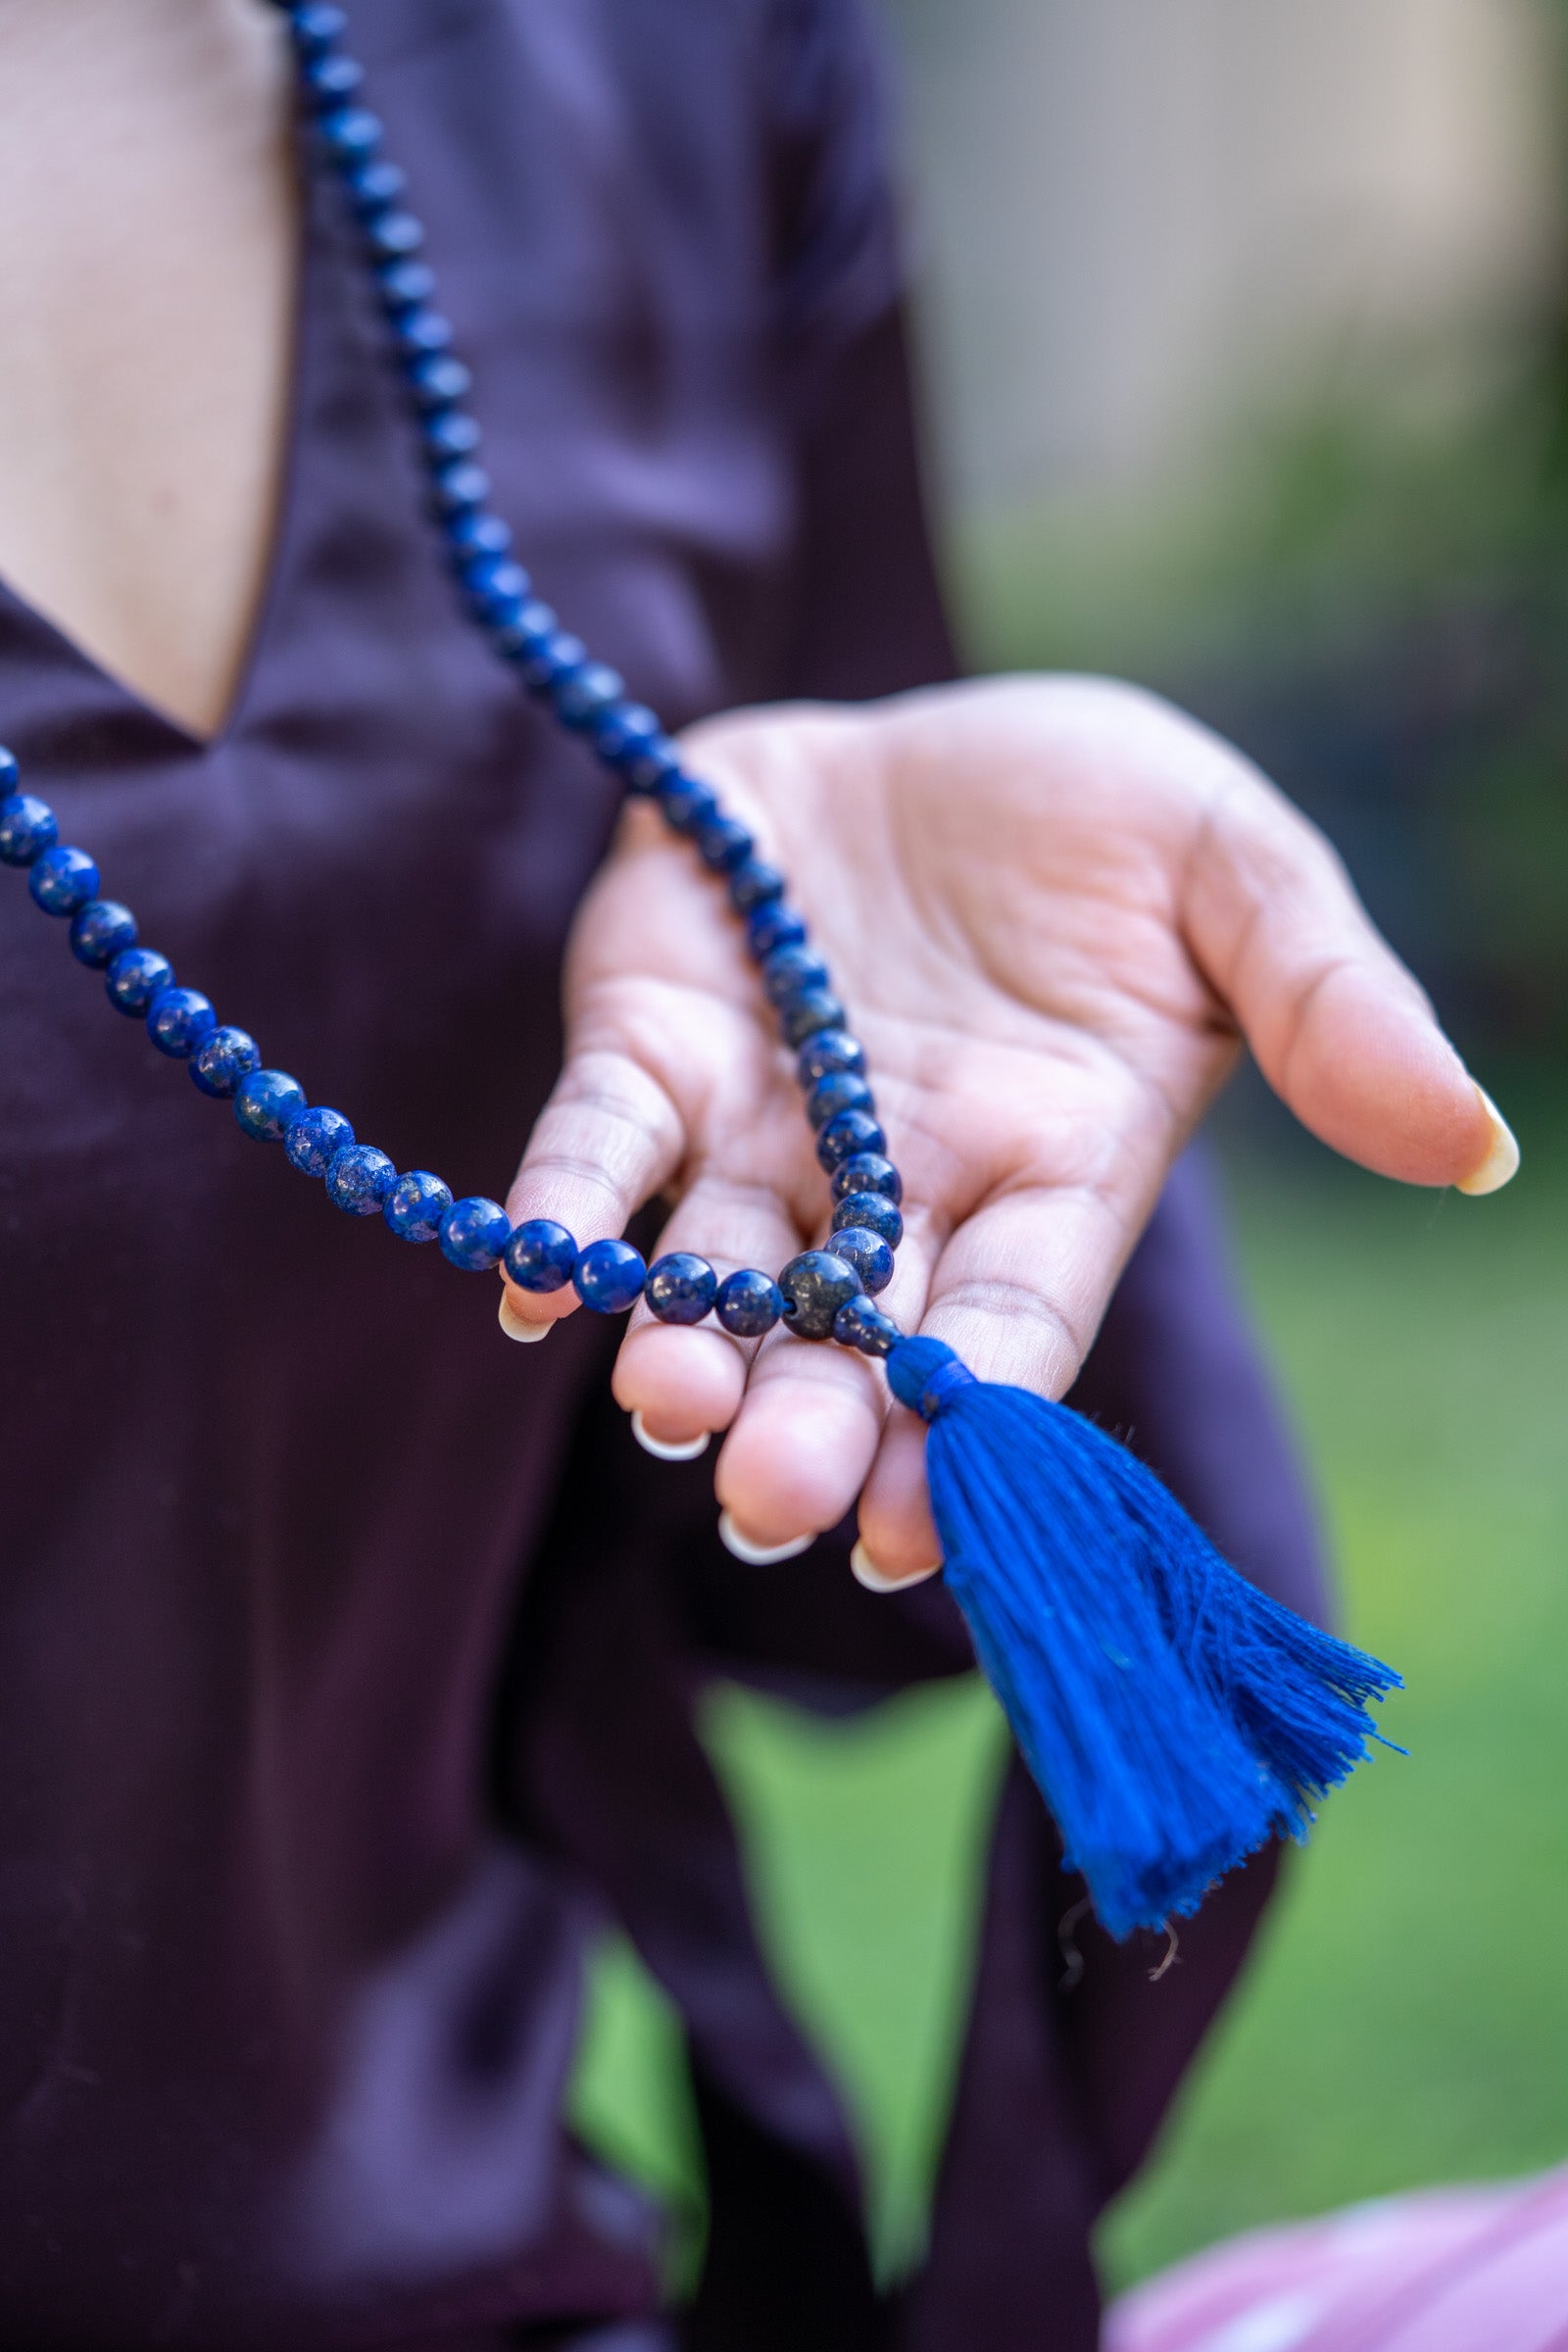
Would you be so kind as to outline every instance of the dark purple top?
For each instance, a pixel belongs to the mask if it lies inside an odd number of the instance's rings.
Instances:
[[[613,1329],[579,1315],[537,1351],[498,1340],[494,1289],[332,1209],[153,1051],[15,890],[0,908],[0,1317],[6,1369],[0,1605],[0,2341],[28,2345],[336,2346],[664,2341],[648,2207],[590,2163],[560,2124],[587,1936],[618,1920],[684,2012],[710,2183],[710,2254],[686,2341],[730,2351],[1091,2345],[1090,2222],[1135,2162],[1245,1944],[1268,1868],[1235,1879],[1184,1936],[1182,1968],[1151,1987],[1144,1956],[1086,1934],[1083,1982],[1062,1992],[1054,1923],[1074,1899],[1039,1800],[1015,1777],[998,1815],[977,1988],[925,2271],[894,2304],[872,2293],[847,2126],[760,1962],[724,1806],[691,1726],[693,1694],[713,1671],[756,1673],[845,1703],[969,1661],[941,1587],[878,1602],[847,1577],[842,1538],[775,1575],[740,1570],[715,1544],[710,1476],[640,1455],[607,1396]],[[849,0],[660,0],[597,9],[478,0],[365,0],[354,28],[476,380],[490,471],[542,591],[667,719],[779,694],[869,695],[945,674],[951,661],[919,518],[874,65]],[[330,189],[310,205],[290,462],[272,572],[237,711],[207,748],[145,708],[15,597],[0,591],[0,734],[186,978],[398,1161],[499,1195],[557,1068],[562,943],[615,815],[608,782],[538,715],[455,608],[376,321]],[[1089,1375],[1095,1408],[1137,1433],[1240,1564],[1298,1597],[1313,1590],[1312,1539],[1284,1445],[1231,1297],[1196,1171],[1179,1179],[1127,1278]]]

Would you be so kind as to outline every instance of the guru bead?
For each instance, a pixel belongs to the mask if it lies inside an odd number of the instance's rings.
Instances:
[[[500,1203],[482,1197],[468,1197],[455,1202],[442,1219],[439,1234],[440,1247],[448,1261],[462,1270],[489,1271],[499,1264],[511,1235],[511,1222]]]
[[[383,1218],[390,1230],[399,1238],[416,1245],[438,1240],[442,1220],[453,1204],[453,1193],[443,1180],[428,1171],[416,1170],[402,1174],[387,1195],[382,1206]]]
[[[865,1288],[857,1269],[844,1258],[823,1250],[809,1250],[796,1256],[781,1271],[777,1283],[784,1299],[784,1322],[799,1337],[814,1340],[830,1338],[838,1311]]]
[[[654,1315],[662,1322],[687,1326],[702,1321],[714,1305],[718,1286],[716,1272],[708,1261],[691,1252],[676,1251],[658,1258],[649,1269],[644,1287],[646,1298]]]
[[[833,1337],[839,1344],[873,1357],[885,1358],[902,1335],[898,1325],[876,1305],[870,1297],[862,1294],[852,1299],[839,1310],[834,1322]]]
[[[577,1242],[567,1229],[554,1220],[539,1218],[522,1221],[514,1230],[507,1246],[503,1260],[507,1278],[519,1288],[533,1294],[549,1294],[560,1290],[570,1280],[579,1254]]]
[[[645,1260],[635,1248],[620,1239],[605,1239],[586,1246],[579,1253],[573,1270],[572,1283],[583,1304],[601,1313],[617,1313],[631,1306],[642,1293],[646,1274]]]

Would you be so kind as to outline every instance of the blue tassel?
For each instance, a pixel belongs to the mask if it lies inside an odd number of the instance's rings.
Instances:
[[[927,1482],[945,1555],[945,1577],[1025,1758],[1064,1837],[1066,1866],[1083,1873],[1102,1924],[1118,1938],[1195,1910],[1213,1882],[1275,1835],[1305,1836],[1313,1800],[1344,1779],[1378,1736],[1366,1706],[1400,1684],[1394,1671],[1305,1623],[1235,1573],[1152,1473],[1080,1415],[1024,1390],[980,1383],[941,1341],[901,1339],[886,1361],[893,1393],[928,1420]]]

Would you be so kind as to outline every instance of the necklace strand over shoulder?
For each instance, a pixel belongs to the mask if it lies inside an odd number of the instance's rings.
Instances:
[[[828,1248],[800,1252],[774,1278],[755,1268],[726,1275],[687,1251],[645,1262],[623,1239],[579,1244],[561,1224],[535,1218],[514,1228],[496,1200],[454,1198],[439,1176],[396,1166],[285,1072],[264,1066],[258,1046],[140,940],[130,909],[99,895],[100,873],[86,852],[61,842],[54,811],[19,786],[16,760],[0,751],[0,860],[26,870],[34,904],[68,922],[74,956],[104,973],[107,996],[211,1097],[230,1100],[243,1132],[281,1149],[346,1213],[377,1215],[406,1242],[434,1242],[459,1269],[504,1269],[523,1289],[549,1293],[571,1282],[587,1307],[616,1313],[643,1297],[662,1321],[695,1324],[710,1313],[736,1338],[756,1339],[776,1326],[884,1359],[892,1394],[927,1421],[926,1475],[950,1592],[1064,1838],[1064,1866],[1084,1873],[1100,1919],[1117,1936],[1196,1909],[1212,1881],[1272,1837],[1304,1834],[1314,1800],[1348,1774],[1376,1734],[1367,1706],[1398,1683],[1393,1671],[1303,1622],[1231,1570],[1158,1481],[1127,1451],[1064,1406],[1020,1390],[980,1382],[939,1339],[904,1336],[876,1303],[902,1234],[901,1182],[877,1120],[863,1055],[779,874],[707,785],[689,776],[659,721],[536,598],[490,500],[466,368],[459,359],[380,122],[361,102],[362,69],[343,49],[344,11],[313,0],[279,0],[294,44],[302,100],[353,211],[426,465],[430,498],[464,603],[500,656],[630,792],[650,797],[726,891],[796,1065],[835,1209]]]

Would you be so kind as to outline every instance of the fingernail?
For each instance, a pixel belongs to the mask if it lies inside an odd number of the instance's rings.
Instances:
[[[877,1565],[860,1541],[857,1541],[850,1555],[851,1569],[858,1582],[869,1592],[880,1594],[892,1593],[923,1583],[939,1573],[942,1565],[941,1561],[913,1573],[896,1577],[888,1574]]]
[[[509,1339],[524,1344],[535,1344],[547,1338],[553,1328],[553,1322],[536,1323],[524,1320],[514,1311],[507,1294],[503,1294],[500,1303],[498,1320],[503,1331]]]
[[[686,1461],[698,1458],[708,1447],[711,1434],[705,1431],[689,1441],[672,1442],[656,1439],[647,1429],[642,1413],[640,1409],[632,1411],[630,1418],[631,1432],[639,1446],[654,1458],[665,1461]]]
[[[1489,1095],[1478,1085],[1477,1090],[1491,1125],[1491,1140],[1485,1156],[1474,1173],[1457,1184],[1456,1190],[1468,1196],[1475,1197],[1488,1195],[1507,1184],[1519,1169],[1521,1153],[1515,1137]]]
[[[815,1540],[814,1534],[807,1534],[775,1545],[761,1545],[742,1534],[728,1510],[721,1510],[718,1523],[718,1534],[725,1547],[738,1559],[749,1565],[769,1565],[797,1556],[806,1551]]]

